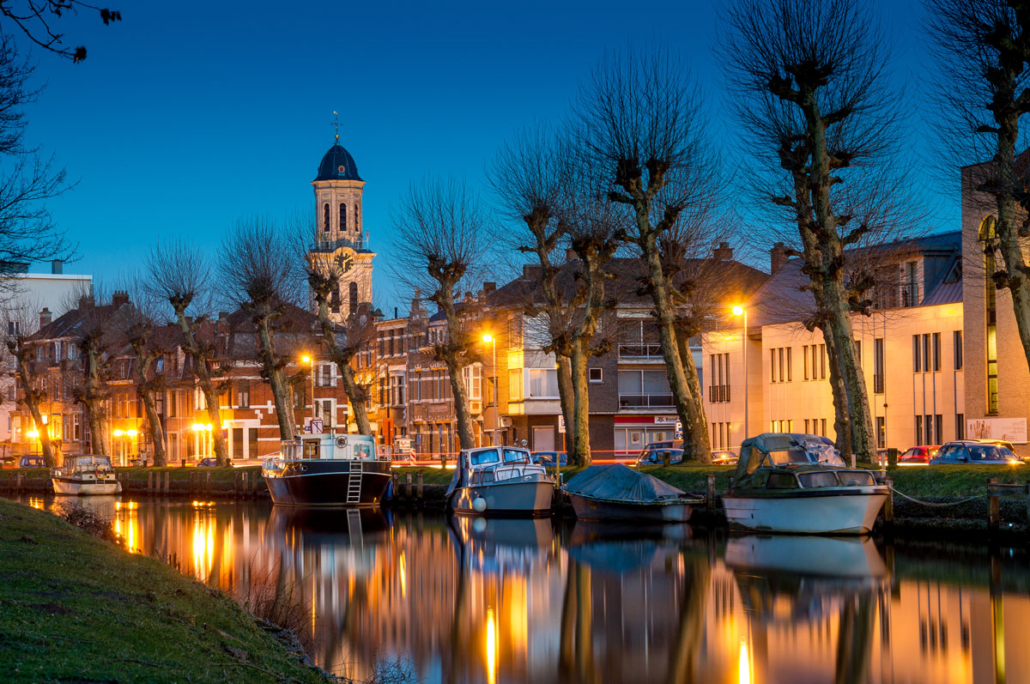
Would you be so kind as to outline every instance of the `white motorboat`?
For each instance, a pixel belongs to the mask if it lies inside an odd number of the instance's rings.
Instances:
[[[112,495],[121,493],[122,489],[117,479],[109,458],[90,455],[66,456],[63,465],[51,471],[51,480],[55,493],[61,495]]]
[[[533,463],[528,449],[504,446],[494,446],[462,451],[452,480],[446,493],[448,504],[454,512],[461,514],[496,516],[533,516],[550,514],[555,480],[547,475],[544,467]]]
[[[889,492],[886,486],[877,485],[871,471],[846,467],[828,439],[814,435],[785,433],[767,433],[746,440],[742,446],[733,486],[722,498],[727,518],[731,525],[752,530],[801,534],[864,534],[870,532]]]

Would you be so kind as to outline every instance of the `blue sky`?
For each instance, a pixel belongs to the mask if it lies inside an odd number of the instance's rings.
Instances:
[[[710,2],[500,2],[427,3],[423,2],[112,2],[124,21],[107,28],[90,13],[64,23],[70,45],[86,44],[90,57],[77,66],[36,49],[37,76],[48,88],[29,110],[29,140],[54,155],[79,185],[50,204],[56,220],[79,245],[80,260],[65,271],[89,273],[113,285],[141,260],[155,240],[182,235],[217,253],[221,233],[239,216],[262,214],[277,218],[311,208],[311,181],[322,156],[332,143],[332,111],[341,111],[341,142],[352,153],[365,180],[364,217],[377,258],[376,302],[390,312],[408,295],[392,286],[386,265],[391,249],[390,211],[411,184],[431,174],[455,174],[484,189],[483,171],[500,143],[525,124],[558,120],[604,50],[660,41],[690,60],[715,104],[719,105],[721,75],[710,52],[717,33],[717,15]],[[897,0],[879,10],[894,39],[898,74],[918,73],[921,38],[911,32],[919,11],[915,0]],[[936,208],[945,225],[957,218],[958,196],[944,191]]]

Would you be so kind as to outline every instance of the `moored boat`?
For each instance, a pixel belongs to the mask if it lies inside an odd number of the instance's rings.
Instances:
[[[705,498],[686,495],[684,491],[670,485],[654,477],[619,464],[591,466],[571,479],[562,489],[569,496],[578,519],[590,521],[615,521],[632,523],[687,522],[694,506],[704,504]]]
[[[61,495],[83,496],[88,495],[111,495],[118,494],[123,491],[108,457],[88,455],[66,456],[63,465],[51,471],[51,482],[55,493]]]
[[[733,486],[722,498],[727,518],[731,526],[761,531],[807,534],[864,534],[871,531],[878,513],[888,497],[888,487],[877,485],[871,471],[847,468],[827,439],[818,436],[794,433],[767,433],[745,440],[742,446]]]
[[[380,504],[391,479],[390,460],[377,457],[376,447],[373,437],[354,434],[341,435],[323,434],[297,437],[293,440],[283,441],[280,454],[263,462],[262,469],[272,500],[276,505],[321,507],[374,506]]]
[[[544,467],[533,463],[529,451],[518,447],[493,446],[462,451],[452,480],[446,492],[446,498],[449,506],[455,513],[492,516],[528,516],[545,515],[550,513],[554,489],[554,479],[547,475]]]

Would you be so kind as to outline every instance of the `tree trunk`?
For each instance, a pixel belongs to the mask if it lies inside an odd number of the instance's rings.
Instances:
[[[580,463],[575,432],[573,428],[574,420],[574,393],[572,371],[572,362],[569,357],[556,353],[558,383],[560,406],[565,425],[565,443],[564,447],[571,463]]]
[[[371,436],[372,432],[367,413],[366,391],[356,382],[354,369],[347,363],[342,364],[337,363],[345,391],[350,402],[358,432],[362,435]]]
[[[295,423],[292,407],[289,403],[289,392],[278,364],[278,359],[275,351],[270,324],[270,314],[263,313],[255,316],[257,325],[261,360],[265,370],[273,396],[281,440],[290,440],[294,439]]]
[[[193,359],[194,373],[205,399],[209,416],[212,426],[212,434],[216,461],[219,466],[225,466],[228,462],[228,456],[226,440],[222,430],[222,423],[220,415],[220,400],[207,365],[207,356],[200,348],[195,338],[194,331],[185,316],[185,308],[176,308],[177,320],[184,339],[185,350]]]
[[[834,417],[834,426],[836,438],[836,446],[842,459],[849,463],[853,453],[851,439],[851,432],[846,389],[842,374],[837,363],[838,356],[833,337],[823,333],[827,351],[827,360],[829,364],[830,383],[835,416]],[[813,428],[813,433],[818,431]]]
[[[474,442],[471,415],[468,406],[468,397],[460,368],[453,356],[444,360],[447,368],[451,386],[457,420],[457,429],[460,448],[465,449],[474,448]]]
[[[154,448],[154,466],[163,467],[167,465],[167,455],[165,447],[165,436],[156,407],[153,390],[140,388],[139,392],[146,413],[148,428]]]
[[[683,430],[684,461],[693,460],[702,463],[710,463],[710,445],[706,419],[698,387],[697,394],[692,392],[680,350],[675,322],[676,313],[666,284],[656,240],[646,227],[648,215],[638,216],[642,238],[640,244],[645,260],[648,284],[654,302],[658,332],[670,387]],[[694,383],[697,384],[696,368],[694,372]]]
[[[571,377],[573,389],[573,418],[572,422],[566,421],[566,428],[567,434],[572,435],[573,442],[577,447],[575,464],[583,466],[590,466],[592,461],[589,432],[589,398],[588,394],[589,386],[587,372],[587,362],[590,356],[587,347],[588,342],[584,339],[579,339],[574,342],[571,360]]]
[[[677,346],[683,367],[688,389],[694,401],[694,405],[701,408],[701,412],[697,418],[705,431],[707,443],[707,419],[703,412],[703,391],[701,387],[699,374],[689,345],[690,335],[677,330]],[[701,462],[710,463],[710,451],[705,451],[706,458]],[[686,435],[686,429],[683,434]]]
[[[87,415],[87,420],[90,430],[90,442],[92,454],[98,456],[108,456],[103,433],[105,425],[103,410],[102,401],[94,399],[84,402]]]
[[[15,357],[19,379],[24,389],[23,403],[28,408],[40,440],[42,456],[47,467],[51,468],[57,466],[56,457],[51,443],[47,426],[42,420],[42,416],[36,397],[36,392],[33,388],[31,373],[28,366],[27,357],[28,351],[19,340],[18,348]]]

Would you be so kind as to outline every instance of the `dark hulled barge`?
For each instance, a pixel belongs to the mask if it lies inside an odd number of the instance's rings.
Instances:
[[[377,457],[376,446],[372,437],[353,434],[342,435],[323,434],[298,437],[291,441],[284,441],[279,455],[266,460],[262,466],[262,474],[265,479],[274,504],[285,506],[332,507],[376,506],[380,504],[391,480],[391,460]]]

